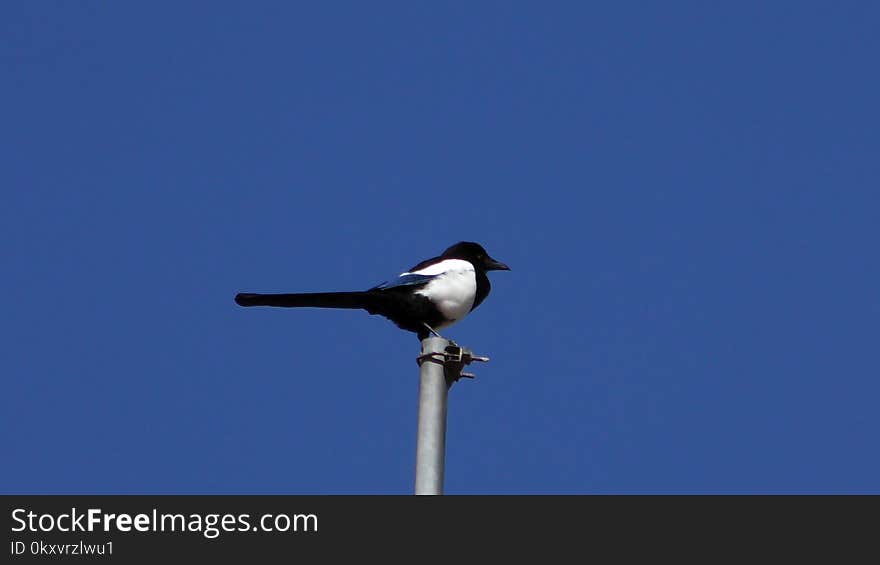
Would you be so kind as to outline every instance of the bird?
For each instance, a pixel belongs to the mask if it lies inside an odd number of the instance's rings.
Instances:
[[[245,307],[263,306],[293,308],[306,307],[346,309],[362,309],[370,314],[383,316],[403,330],[415,333],[420,340],[433,335],[440,337],[439,331],[461,320],[480,305],[492,289],[486,272],[496,270],[510,271],[508,265],[492,258],[480,243],[461,241],[447,248],[439,255],[420,262],[394,279],[374,286],[364,291],[266,294],[254,293],[238,293],[235,297],[236,304]]]

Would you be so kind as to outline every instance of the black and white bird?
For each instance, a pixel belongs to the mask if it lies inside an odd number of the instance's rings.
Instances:
[[[441,255],[422,261],[392,281],[382,283],[365,291],[279,294],[238,293],[234,301],[241,306],[304,307],[362,309],[372,314],[386,317],[402,329],[416,333],[422,339],[460,320],[480,305],[490,292],[491,286],[486,272],[493,270],[510,270],[508,266],[492,258],[481,245],[473,242],[459,242],[446,249]]]

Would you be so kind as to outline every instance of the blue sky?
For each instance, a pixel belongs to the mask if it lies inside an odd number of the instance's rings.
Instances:
[[[880,419],[878,226],[880,221],[879,7],[871,2],[742,2],[721,7],[700,2],[538,3],[162,3],[105,5],[61,2],[5,4],[0,10],[0,150],[2,295],[1,491],[8,493],[412,493],[418,380],[416,338],[365,312],[237,308],[234,293],[366,289],[461,240],[477,240],[514,270],[493,274],[493,293],[473,315],[445,333],[493,360],[475,368],[479,379],[454,385],[449,400],[446,493],[880,493]]]

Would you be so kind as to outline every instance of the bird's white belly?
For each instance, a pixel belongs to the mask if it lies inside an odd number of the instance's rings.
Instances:
[[[450,322],[442,326],[448,325],[465,317],[472,309],[476,293],[476,280],[473,268],[468,264],[469,268],[448,271],[429,282],[425,287],[415,292],[432,300],[438,309]]]

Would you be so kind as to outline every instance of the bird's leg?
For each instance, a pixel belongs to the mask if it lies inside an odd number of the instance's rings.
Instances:
[[[439,338],[444,338],[439,333],[434,330],[431,326],[426,323],[423,322],[423,324],[427,329],[430,333]]]
[[[428,331],[436,337],[447,340],[452,346],[458,346],[452,339],[446,338],[440,334],[429,325],[423,322],[423,324]],[[423,334],[423,336],[420,336],[420,340],[428,336]]]

